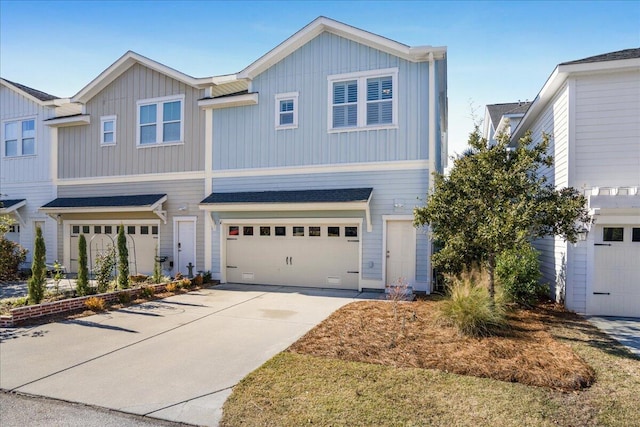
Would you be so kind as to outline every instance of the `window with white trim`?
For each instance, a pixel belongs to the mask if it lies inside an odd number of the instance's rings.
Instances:
[[[100,139],[101,145],[116,145],[116,115],[110,116],[102,116],[100,120],[101,120],[101,124]]]
[[[298,92],[290,92],[292,93],[275,94],[275,112],[276,110],[275,125],[276,129],[286,129],[297,128],[298,124]]]
[[[164,144],[170,144],[183,143],[184,139],[184,95],[179,96],[158,98],[138,101],[137,106],[138,113],[137,140],[138,146],[150,146]]]
[[[387,69],[328,76],[329,91],[328,96],[328,131],[337,132],[376,128],[392,128],[397,126],[397,82],[398,68]]]
[[[33,155],[35,154],[36,133],[35,124],[35,118],[5,122],[3,126],[3,142],[4,148],[3,153],[5,157],[15,157]]]

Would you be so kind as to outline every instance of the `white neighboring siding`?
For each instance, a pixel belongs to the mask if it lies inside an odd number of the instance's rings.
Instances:
[[[0,157],[1,161],[0,168],[0,187],[6,183],[30,183],[50,181],[49,172],[50,145],[49,128],[45,126],[42,121],[54,115],[54,109],[41,106],[35,102],[20,95],[14,91],[4,86],[0,86]],[[36,136],[35,155],[4,158],[4,122],[17,120],[35,117]],[[20,198],[13,195],[9,198]]]
[[[545,168],[540,171],[548,180],[559,188],[568,187],[568,148],[569,144],[568,125],[568,108],[569,90],[566,83],[551,101],[532,125],[532,138],[535,143],[542,141],[542,132],[550,135],[550,144],[547,152],[554,156],[554,165],[550,168]],[[542,282],[551,284],[551,295],[560,300],[565,292],[567,252],[567,244],[560,238],[547,237],[534,242],[534,246],[540,251],[540,263],[542,275]],[[564,295],[567,300],[570,295]]]
[[[20,240],[20,245],[27,249],[27,262],[31,262],[32,258],[35,235],[34,221],[45,221],[44,233],[47,263],[51,263],[58,258],[57,243],[56,222],[45,215],[38,212],[39,207],[55,198],[55,191],[50,176],[50,132],[48,127],[43,125],[43,120],[54,116],[54,109],[42,106],[35,102],[2,85],[0,89],[0,193],[7,199],[26,199],[26,205],[18,210],[26,225],[21,225]],[[4,158],[4,122],[18,120],[34,118],[36,131],[35,155]]]
[[[640,186],[640,71],[627,72],[582,76],[576,79],[576,89],[575,142],[576,146],[575,179],[572,183],[575,188],[599,186],[599,187],[618,186]]]
[[[571,286],[567,288],[566,307],[571,310],[581,313],[586,313],[586,292],[587,252],[587,242],[580,242],[575,245],[571,244],[565,244],[568,250],[569,255],[568,274],[568,280]]]
[[[45,185],[27,185],[17,184],[2,184],[1,191],[5,194],[21,195],[15,198],[22,198],[26,199],[26,205],[18,210],[26,224],[20,226],[20,245],[28,250],[26,261],[29,264],[32,260],[35,235],[35,221],[45,221],[44,234],[46,253],[46,263],[52,263],[58,258],[57,245],[57,222],[37,210],[42,206],[55,198],[55,194],[53,186]]]

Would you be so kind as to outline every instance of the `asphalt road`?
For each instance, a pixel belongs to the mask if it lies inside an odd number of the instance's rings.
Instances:
[[[134,427],[163,426],[168,427],[189,425],[144,417],[126,414],[111,410],[39,397],[0,392],[0,427],[49,427],[54,426],[77,427],[119,427],[123,426]]]

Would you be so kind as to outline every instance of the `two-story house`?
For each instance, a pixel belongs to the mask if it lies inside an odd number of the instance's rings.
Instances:
[[[585,224],[586,239],[573,246],[560,238],[547,238],[535,242],[541,253],[541,265],[545,281],[552,284],[555,297],[577,312],[593,315],[611,315],[640,317],[640,119],[640,49],[634,48],[595,56],[559,64],[546,82],[512,135],[512,144],[517,143],[527,129],[531,129],[535,141],[540,141],[543,131],[551,136],[549,152],[554,158],[554,166],[541,171],[557,188],[574,187],[586,195],[593,220],[593,224]]]
[[[215,79],[191,77],[133,52],[129,51],[71,98],[72,103],[81,106],[78,114],[54,117],[44,122],[52,131],[53,181],[57,188],[57,197],[42,204],[41,211],[58,220],[59,228],[59,254],[69,272],[77,271],[77,238],[83,233],[87,239],[90,267],[95,261],[95,256],[114,244],[119,226],[123,225],[127,234],[131,273],[153,273],[155,255],[168,258],[163,267],[173,274],[195,272],[204,264],[203,255],[204,216],[197,206],[203,196],[206,158],[204,111],[198,107],[198,100],[205,96],[205,89],[215,84]]]
[[[199,205],[205,213],[204,266],[223,282],[274,284],[360,289],[385,287],[403,277],[416,291],[431,291],[430,242],[425,230],[414,229],[412,208],[423,203],[431,184],[431,172],[443,170],[446,160],[447,100],[446,47],[411,47],[321,16],[235,75],[213,88],[199,103],[206,115],[206,197]]]
[[[68,103],[68,99],[62,99],[27,86],[0,78],[0,203],[0,214],[9,214],[15,221],[6,236],[28,250],[27,261],[31,262],[36,226],[42,229],[47,251],[47,263],[53,263],[57,256],[57,226],[55,221],[37,209],[56,195],[51,175],[51,153],[50,132],[43,122],[57,114],[65,114],[75,111]]]

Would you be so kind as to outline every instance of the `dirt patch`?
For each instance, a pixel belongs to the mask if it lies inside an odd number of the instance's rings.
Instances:
[[[336,312],[290,347],[289,352],[334,358],[349,361],[364,362],[397,367],[437,369],[441,371],[563,390],[575,390],[590,386],[595,380],[595,371],[568,346],[558,341],[552,336],[544,322],[545,318],[561,315],[562,309],[549,305],[542,310],[513,310],[508,317],[509,328],[502,335],[484,338],[463,337],[453,328],[442,325],[437,321],[438,303],[437,299],[394,304],[386,301],[371,301],[351,303]]]

